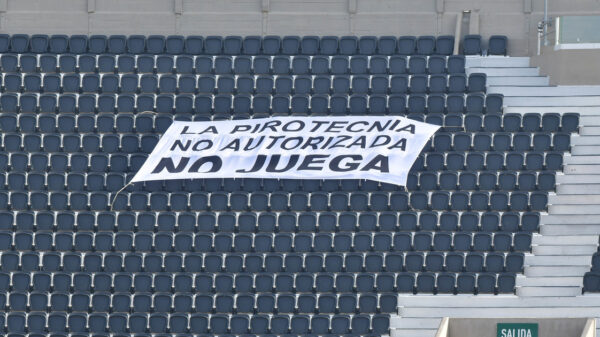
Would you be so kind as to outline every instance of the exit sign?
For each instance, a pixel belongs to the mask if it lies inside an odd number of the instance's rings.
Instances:
[[[497,337],[538,337],[538,323],[497,323]]]

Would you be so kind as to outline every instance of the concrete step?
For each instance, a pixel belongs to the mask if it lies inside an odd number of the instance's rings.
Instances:
[[[586,296],[568,297],[553,297],[545,299],[533,298],[524,298],[513,295],[488,295],[482,294],[475,296],[435,295],[421,295],[417,296],[410,294],[399,294],[398,299],[399,307],[426,307],[437,308],[441,307],[470,308],[517,308],[521,307],[536,308],[561,307],[563,308],[578,307],[600,307],[600,294],[586,294]]]
[[[566,174],[558,173],[556,176],[556,182],[559,184],[565,183],[578,184],[596,183],[600,183],[600,174],[592,174],[588,175],[584,174]]]
[[[466,56],[466,67],[529,67],[530,63],[530,57],[515,57],[493,56]]]
[[[588,184],[584,185],[580,184],[561,184],[556,187],[556,194],[594,194],[600,192],[600,184]],[[581,165],[584,166],[589,166],[597,169],[594,165]]]
[[[413,337],[433,337],[436,335],[437,329],[397,329],[391,328],[390,331],[390,337],[404,337],[408,336]]]
[[[568,195],[563,195],[549,194],[549,203],[553,205],[596,205],[600,204],[600,194],[584,194],[578,195],[574,194]]]
[[[399,314],[402,318],[402,320],[412,318],[430,318],[447,317],[464,318],[479,317],[483,318],[500,317],[533,317],[533,315],[542,315],[545,317],[565,317],[565,308],[559,308],[529,308],[525,307],[521,308],[512,308],[509,310],[502,310],[502,308],[449,308],[445,307],[433,308],[411,308],[405,307],[399,309]],[[573,308],[569,309],[569,314],[576,317],[583,316],[587,313],[594,317],[596,313],[600,313],[600,307],[596,308]]]
[[[576,145],[578,146],[573,146],[571,150],[571,154],[574,156],[587,156],[600,157],[600,146],[596,145],[597,146],[589,145]]]
[[[580,125],[589,126],[600,126],[600,115],[596,116],[581,116],[580,119]]]
[[[543,276],[554,277],[560,276],[569,277],[580,277],[590,270],[590,266],[576,266],[567,265],[563,266],[529,266],[525,267],[524,274],[527,277],[545,277]],[[554,296],[575,296],[573,295],[558,295],[558,294]]]
[[[548,214],[586,214],[590,215],[595,214],[600,214],[600,208],[597,204],[593,205],[594,204],[588,205],[578,205],[571,204],[567,205],[548,205]]]
[[[516,288],[516,293],[518,296],[533,297],[539,297],[562,296],[576,296],[581,295],[581,286],[566,287],[562,286],[558,286],[556,287],[524,287]],[[586,308],[580,311],[576,308],[571,308],[573,309],[569,309],[569,313],[575,315],[577,312],[581,312],[581,315],[586,315],[582,312],[586,310],[585,309],[589,310],[589,308]],[[562,312],[562,316],[553,316],[556,317],[564,317],[564,308],[557,308]],[[597,312],[600,313],[600,308]],[[551,316],[550,312],[548,315]]]
[[[571,225],[587,225],[585,224],[598,225],[600,228],[600,215],[560,215],[542,214],[541,216],[540,223],[546,225],[551,225],[553,224],[562,225],[566,224]]]
[[[600,96],[569,96],[567,97],[563,96],[555,97],[557,96],[549,97],[527,96],[505,96],[503,102],[504,106],[553,106],[591,106],[600,105]]]
[[[486,82],[488,86],[508,86],[512,85],[521,86],[549,86],[549,77],[545,76],[488,76]]]
[[[390,319],[390,327],[396,328],[409,329],[437,329],[441,321],[441,316],[434,318],[419,318],[392,316]]]
[[[519,113],[523,114],[528,113],[570,113],[578,113],[583,116],[588,115],[596,115],[600,114],[600,106],[596,105],[597,106],[539,106],[523,105],[519,106],[515,105],[513,106],[506,106],[503,110],[504,113]]]
[[[539,255],[532,255],[530,256],[526,256],[525,261],[526,266],[555,266],[559,265],[580,266],[585,266],[589,267],[591,263],[591,255],[575,255],[571,256]]]
[[[543,235],[568,235],[576,232],[582,235],[600,235],[600,223],[596,224],[587,224],[583,225],[579,224],[561,224],[563,225],[556,224],[552,225],[546,224],[542,225],[539,232]],[[580,215],[578,215],[568,215],[572,217]],[[558,216],[565,216],[563,215],[555,215]]]
[[[573,235],[575,234],[567,235],[542,235],[535,233],[532,238],[532,243],[535,249],[535,245],[541,245],[556,246],[565,245],[569,246],[578,245],[585,245],[583,246],[591,245],[597,247],[599,241],[597,236],[593,235]]]
[[[467,67],[465,70],[468,75],[475,73],[484,73],[490,76],[539,76],[539,68],[535,67]]]
[[[572,146],[585,145],[583,146],[592,145],[598,145],[600,140],[600,137],[596,136],[586,135],[587,136],[576,134],[572,134],[570,139],[571,143]]]
[[[589,135],[596,136],[600,135],[600,126],[580,126],[579,130],[579,134],[583,136]]]
[[[500,93],[506,96],[535,96],[539,97],[558,96],[596,96],[600,95],[600,86],[536,86],[538,87],[530,86],[518,86],[514,85],[510,86],[493,86],[488,84],[487,93]]]
[[[545,245],[537,246],[533,245],[532,248],[532,253],[536,256],[585,256],[587,257],[592,255],[598,249],[597,245]]]
[[[581,277],[519,277],[520,275],[517,278],[517,287],[527,287],[538,286],[542,287],[553,286],[565,286],[578,287],[581,285],[582,281]]]
[[[585,149],[580,150],[580,148],[588,148],[591,146],[576,146],[572,148],[572,154],[577,154],[579,155],[569,156],[564,156],[562,161],[566,164],[570,164],[593,165],[597,165],[600,173],[600,154],[596,155],[588,155],[578,154],[578,152],[585,150]]]
[[[576,165],[568,164],[563,166],[563,171],[565,174],[576,175],[582,174],[587,175],[594,174],[598,174],[598,168],[594,165],[582,165],[574,164]]]

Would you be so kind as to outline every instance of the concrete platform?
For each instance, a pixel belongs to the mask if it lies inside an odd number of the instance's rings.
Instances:
[[[568,97],[562,96],[543,97],[531,96],[505,96],[503,104],[507,106],[524,106],[539,107],[544,106],[549,107],[566,106],[564,107],[595,106],[600,105],[600,96],[572,96]]]
[[[536,76],[536,77],[540,75],[539,68],[535,67],[473,67],[465,69],[468,76],[473,73],[484,73],[490,76]]]
[[[549,78],[546,76],[488,76],[486,82],[488,86],[502,86],[514,84],[520,86],[545,86],[549,85]]]
[[[530,67],[530,57],[515,57],[493,56],[466,56],[465,61],[466,67]]]
[[[488,85],[487,93],[500,93],[506,96],[534,96],[541,97],[564,96],[596,96],[600,95],[600,86],[520,86],[514,85],[508,86]]]
[[[557,113],[561,114],[566,113],[578,113],[583,116],[588,115],[596,115],[600,114],[600,105],[582,106],[574,107],[576,106],[555,106],[517,105],[512,106],[506,106],[503,110],[504,113],[518,113],[522,114],[529,113]]]

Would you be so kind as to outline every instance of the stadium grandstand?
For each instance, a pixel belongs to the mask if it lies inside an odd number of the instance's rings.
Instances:
[[[596,336],[596,320],[600,318],[600,84],[600,40],[592,33],[600,27],[600,8],[597,1],[525,0],[498,1],[454,0],[142,0],[0,0],[0,336],[348,336],[438,337],[459,336],[539,337],[556,337]],[[400,118],[440,126],[413,162],[407,162],[408,179],[405,185],[360,178],[341,179],[310,175],[310,179],[229,177],[132,181],[174,122],[256,121],[288,116],[300,118]],[[501,324],[512,324],[528,334],[505,335]],[[483,329],[476,319],[495,324]]]

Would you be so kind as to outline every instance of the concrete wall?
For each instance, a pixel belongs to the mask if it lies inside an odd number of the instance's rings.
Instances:
[[[554,85],[600,85],[600,50],[554,50],[553,45],[542,49],[541,55],[532,57],[531,62],[532,66],[540,66],[542,74],[550,76],[550,83]]]
[[[482,34],[485,38],[495,34],[509,35],[509,49],[511,55],[533,55],[536,51],[536,24],[543,18],[543,0],[302,0],[0,0],[0,33],[131,34],[265,35],[269,34],[286,35],[425,35],[454,34],[457,14],[470,9],[468,30],[462,33]],[[600,14],[600,2],[596,0],[549,0],[550,15],[593,13]]]

